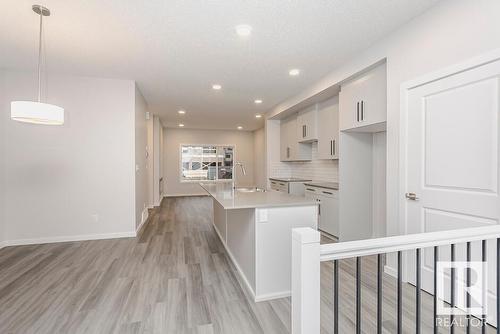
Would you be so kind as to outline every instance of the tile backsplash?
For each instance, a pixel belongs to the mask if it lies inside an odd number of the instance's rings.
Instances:
[[[290,177],[311,178],[312,180],[319,181],[338,182],[338,160],[317,160],[317,141],[312,144],[312,161],[304,162],[278,162],[271,164],[271,177]]]

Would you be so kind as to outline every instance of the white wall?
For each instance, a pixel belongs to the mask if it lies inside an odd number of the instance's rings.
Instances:
[[[195,195],[204,195],[206,194],[197,183],[180,183],[180,148],[181,144],[198,144],[235,145],[235,161],[240,161],[244,163],[246,169],[247,175],[243,176],[238,168],[236,172],[236,177],[238,185],[254,185],[254,144],[253,133],[248,131],[212,130],[178,129],[166,128],[163,135],[164,139],[165,181],[165,196],[172,196]]]
[[[148,189],[148,165],[147,144],[147,135],[146,114],[148,107],[146,102],[137,85],[135,85],[135,162],[136,166],[135,179],[135,223],[136,228],[140,226],[140,224],[144,222],[147,217],[147,207],[149,206]]]
[[[162,137],[162,131],[163,127],[160,122],[159,117],[155,115],[153,118],[153,200],[154,206],[159,206],[161,198],[160,189],[161,167],[161,146],[160,141]]]
[[[352,59],[303,92],[279,105],[266,116],[271,117],[345,79],[362,69],[382,59],[387,57],[388,105],[387,158],[387,229],[389,235],[400,234],[400,228],[398,204],[400,196],[399,189],[399,140],[400,86],[403,82],[500,47],[500,0],[447,0],[440,3],[398,30]]]
[[[2,248],[6,239],[5,231],[6,227],[5,213],[6,179],[6,137],[6,127],[7,117],[3,111],[0,115],[0,248]],[[6,77],[0,69],[0,110],[4,111],[4,106],[3,101],[5,100],[5,96]]]
[[[254,144],[254,183],[256,187],[266,188],[267,184],[266,161],[266,146],[265,129],[261,128],[253,132]]]
[[[149,117],[146,122],[147,134],[147,149],[148,153],[147,168],[147,177],[148,207],[151,208],[153,207],[154,199],[154,128],[154,117],[151,113]]]
[[[135,86],[133,81],[55,75],[51,73],[46,81],[49,94],[43,94],[47,102],[65,107],[65,124],[61,126],[43,126],[10,121],[10,100],[31,100],[36,97],[36,76],[31,72],[3,71],[0,104],[0,121],[3,125],[2,136],[5,140],[5,147],[0,154],[5,171],[4,185],[0,189],[5,197],[4,206],[5,217],[8,224],[5,230],[9,243],[22,243],[135,235],[135,130]]]

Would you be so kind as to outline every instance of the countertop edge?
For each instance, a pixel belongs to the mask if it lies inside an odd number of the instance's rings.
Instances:
[[[304,185],[312,187],[327,189],[334,190],[339,190],[339,187],[333,187],[319,184],[319,183],[308,182],[304,182]]]

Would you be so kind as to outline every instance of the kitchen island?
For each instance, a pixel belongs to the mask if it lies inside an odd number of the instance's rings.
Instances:
[[[201,183],[200,185],[213,199],[213,224],[217,233],[228,253],[248,291],[253,298],[255,302],[289,296],[291,289],[291,228],[306,227],[317,228],[318,216],[317,202],[306,198],[275,191],[264,191],[253,188],[234,189],[232,183]]]

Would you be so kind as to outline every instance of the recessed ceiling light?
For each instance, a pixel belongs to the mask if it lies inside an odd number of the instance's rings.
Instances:
[[[292,69],[289,71],[289,75],[292,76],[296,76],[300,74],[300,70],[298,69]]]
[[[263,101],[261,99],[257,99],[253,101],[255,102],[253,103],[257,104],[261,104]]]
[[[256,118],[260,118],[263,116],[260,114],[256,114],[255,116]]]
[[[237,25],[235,28],[238,35],[242,37],[246,37],[250,36],[252,31],[252,27],[250,25],[244,24],[240,24],[242,25]]]
[[[223,87],[219,84],[213,84],[212,87],[214,90],[219,90]]]
[[[187,113],[183,110],[179,110],[178,113],[179,114],[183,115],[183,114]]]
[[[185,124],[181,123],[177,126],[182,127],[184,127],[184,125]]]
[[[237,128],[238,130],[242,130],[244,128],[242,126],[238,126]]]

